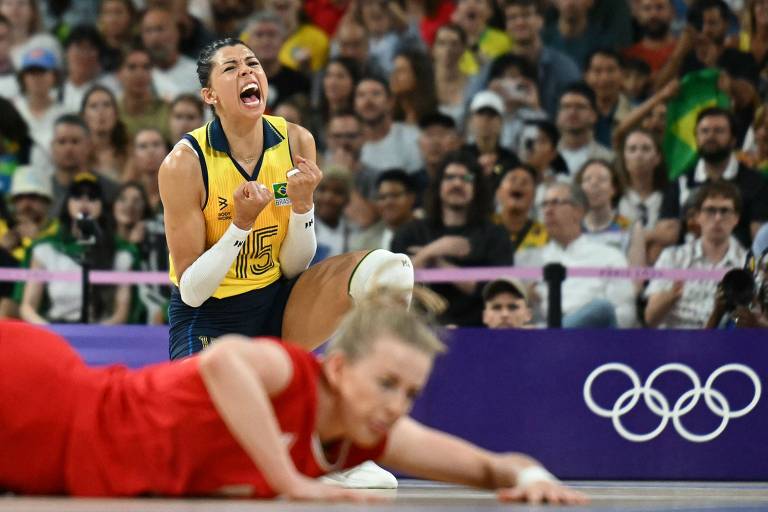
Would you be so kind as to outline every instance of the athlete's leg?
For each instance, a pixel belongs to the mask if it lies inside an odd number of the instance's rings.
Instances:
[[[276,282],[265,287],[222,299],[210,298],[197,308],[193,308],[183,303],[177,290],[173,290],[169,307],[170,328],[169,333],[169,353],[171,360],[190,356],[202,350],[212,343],[220,336],[233,333],[248,336],[267,335],[266,328],[269,318],[269,313],[280,289],[280,285]]]
[[[294,285],[288,298],[282,318],[282,339],[296,343],[308,349],[313,349],[329,339],[355,299],[360,299],[379,288],[402,290],[405,303],[410,300],[414,281],[412,264],[407,256],[383,250],[350,252],[323,261],[303,272]]]

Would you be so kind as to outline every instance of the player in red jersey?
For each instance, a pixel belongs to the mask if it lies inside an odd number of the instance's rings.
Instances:
[[[241,336],[228,336],[202,353],[182,361],[159,364],[135,371],[120,367],[88,368],[62,338],[38,327],[12,322],[0,323],[0,488],[23,494],[69,494],[79,496],[129,496],[142,495],[191,496],[237,494],[266,499],[277,495],[304,500],[374,500],[377,496],[323,484],[313,478],[372,459],[415,476],[498,489],[500,499],[576,503],[585,502],[585,496],[564,486],[533,460],[520,454],[494,454],[422,425],[406,416],[415,398],[428,379],[434,356],[444,347],[418,316],[380,300],[360,304],[346,317],[322,360],[296,347],[264,339],[255,342]]]

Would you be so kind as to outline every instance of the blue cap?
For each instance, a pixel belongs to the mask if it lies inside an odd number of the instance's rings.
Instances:
[[[30,50],[23,56],[21,64],[21,71],[31,69],[58,70],[58,64],[56,56],[52,51],[45,48],[34,48]]]

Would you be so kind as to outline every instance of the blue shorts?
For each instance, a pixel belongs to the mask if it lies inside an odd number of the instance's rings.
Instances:
[[[178,359],[192,355],[200,351],[220,336],[227,334],[239,334],[251,337],[258,336],[266,336],[281,337],[282,319],[286,303],[296,279],[289,280],[282,278],[264,288],[254,290],[230,297],[219,299],[211,297],[199,307],[195,308],[186,305],[181,299],[178,288],[173,288],[169,306],[169,354],[171,359]]]

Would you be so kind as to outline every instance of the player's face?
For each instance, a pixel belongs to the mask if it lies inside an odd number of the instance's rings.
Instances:
[[[213,64],[210,76],[210,86],[202,89],[202,95],[205,102],[214,106],[219,116],[236,115],[258,118],[264,113],[268,91],[267,77],[259,61],[254,54],[248,47],[241,45],[220,48],[212,59]]]
[[[406,345],[393,336],[382,335],[374,344],[370,353],[353,362],[345,363],[339,374],[338,390],[342,405],[341,415],[348,438],[355,443],[364,446],[371,446],[382,440],[398,419],[409,413],[415,399],[426,384],[432,365],[432,357],[412,347]]]

